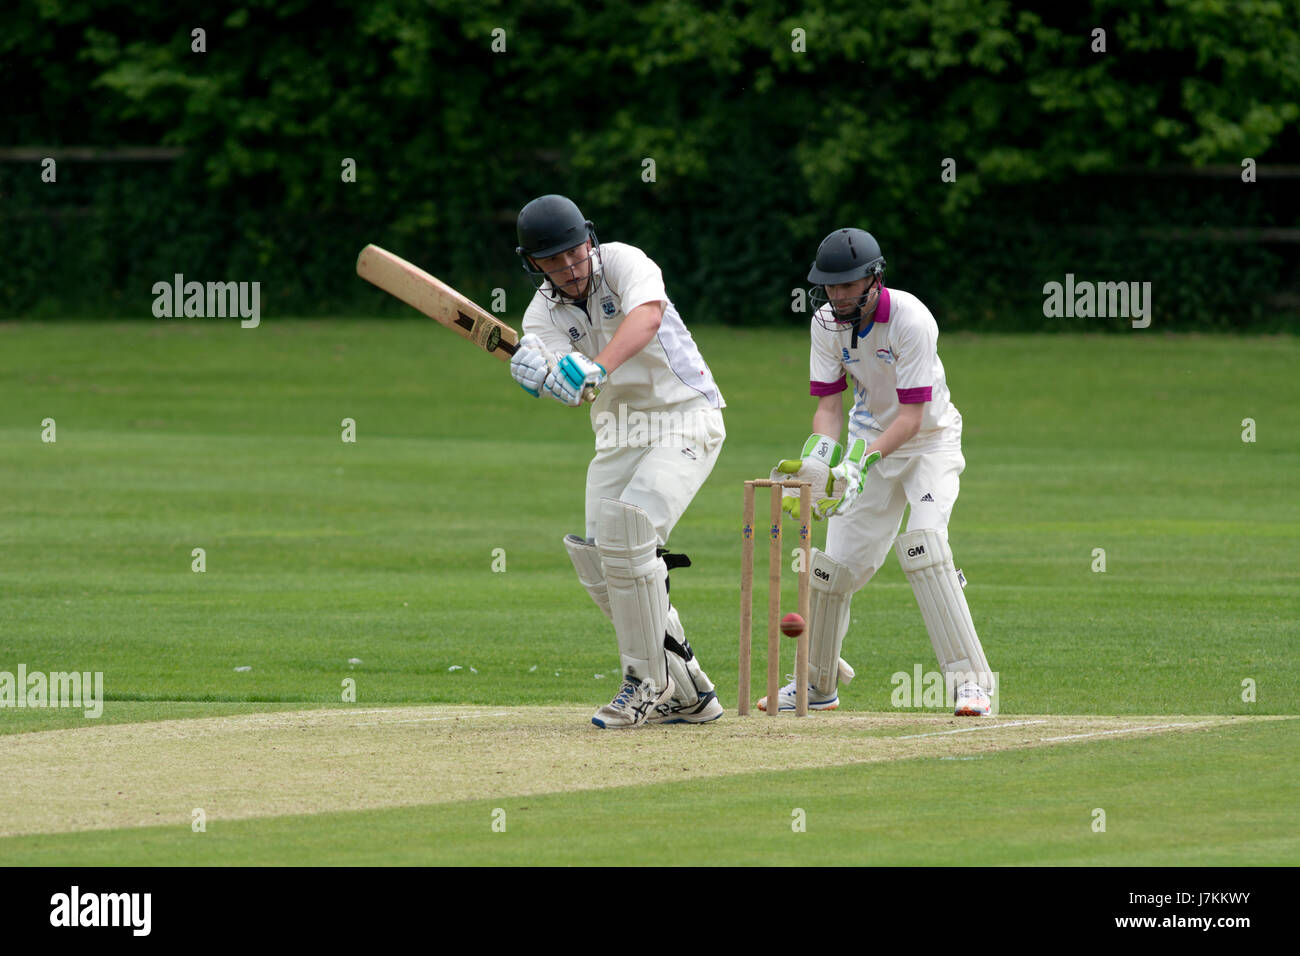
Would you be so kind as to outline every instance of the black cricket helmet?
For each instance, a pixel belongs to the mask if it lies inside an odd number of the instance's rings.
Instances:
[[[537,268],[533,260],[554,255],[576,247],[591,239],[593,256],[599,261],[599,246],[592,221],[586,219],[573,201],[561,195],[549,194],[532,200],[523,207],[517,219],[517,235],[519,244],[516,251],[535,286],[555,302],[561,300],[553,288],[548,293],[544,288],[548,278],[545,272]],[[592,294],[599,279],[598,271],[593,267],[592,284],[588,287],[587,295]]]
[[[831,233],[821,242],[807,279],[813,285],[809,295],[815,309],[819,309],[829,300],[824,286],[845,284],[864,278],[873,278],[858,301],[859,309],[865,303],[875,287],[883,283],[886,261],[875,238],[864,230],[853,228],[842,228]],[[844,320],[833,310],[832,320],[841,325],[857,321],[857,312],[852,319]]]

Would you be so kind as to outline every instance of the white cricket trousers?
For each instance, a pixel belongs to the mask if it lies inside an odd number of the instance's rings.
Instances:
[[[932,529],[946,531],[959,491],[959,477],[966,464],[958,443],[942,450],[908,456],[892,455],[871,467],[859,496],[843,514],[833,515],[829,520],[825,552],[854,573],[852,592],[859,591],[885,562],[899,532],[904,509],[911,504],[907,530]]]
[[[647,412],[631,410],[604,413],[605,419],[595,418],[597,452],[588,467],[585,516],[587,539],[596,538],[597,509],[601,498],[614,498],[645,510],[653,524],[661,547],[667,544],[670,533],[714,467],[726,435],[721,411],[702,403],[688,403],[684,406]]]

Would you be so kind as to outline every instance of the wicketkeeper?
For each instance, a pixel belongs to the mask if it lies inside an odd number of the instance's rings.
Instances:
[[[828,710],[838,707],[838,682],[853,676],[839,656],[849,622],[851,599],[883,565],[892,544],[914,593],[958,715],[988,716],[994,678],[975,630],[949,546],[947,530],[965,463],[961,447],[961,415],[952,403],[937,348],[938,324],[914,294],[884,287],[885,260],[875,239],[864,230],[848,228],[835,231],[822,242],[808,276],[816,308],[811,323],[810,392],[819,400],[800,459],[780,462],[771,476],[811,480],[814,490],[813,518],[829,518],[825,551],[814,550],[811,575],[809,709]],[[855,397],[848,424],[847,452],[840,443],[844,391],[851,380]],[[779,709],[795,709],[794,681],[780,691]],[[797,515],[799,498],[786,496],[782,506]],[[911,506],[906,532],[899,534],[904,509]]]
[[[597,393],[590,410],[597,448],[587,474],[585,534],[568,534],[563,541],[582,585],[615,627],[623,678],[619,692],[591,718],[598,728],[621,728],[650,723],[704,723],[724,713],[712,684],[693,655],[675,606],[669,602],[668,569],[690,564],[684,555],[665,552],[670,533],[713,468],[726,435],[720,410],[725,404],[708,367],[665,290],[660,268],[638,248],[618,242],[598,243],[592,223],[565,197],[547,194],[527,204],[518,216],[518,254],[538,289],[523,317],[524,335],[511,362],[511,374],[527,393],[576,408],[592,392]]]

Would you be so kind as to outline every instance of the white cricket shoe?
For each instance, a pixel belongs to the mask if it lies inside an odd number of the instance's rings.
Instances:
[[[675,688],[672,677],[667,678],[667,686],[660,692],[651,681],[638,679],[628,673],[624,678],[622,687],[611,703],[600,708],[592,717],[592,724],[605,729],[618,729],[638,726],[645,723],[651,711],[659,705],[669,703]]]
[[[697,700],[690,704],[682,704],[672,700],[658,705],[651,710],[646,719],[647,723],[661,724],[704,723],[715,720],[724,714],[724,710],[715,692],[709,691],[699,696]]]
[[[967,681],[957,688],[955,694],[956,705],[953,715],[960,716],[971,716],[986,717],[991,716],[991,706],[988,696],[985,691],[973,682]]]
[[[808,691],[808,710],[832,710],[838,707],[839,702],[837,692],[828,697],[823,696],[810,684]],[[781,690],[778,695],[778,712],[787,711],[795,711],[797,694],[795,682],[792,675],[787,675],[789,682]],[[758,701],[757,705],[760,710],[767,711],[767,696]]]

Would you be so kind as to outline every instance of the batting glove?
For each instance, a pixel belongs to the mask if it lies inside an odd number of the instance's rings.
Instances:
[[[832,480],[837,486],[843,481],[843,491],[839,496],[817,504],[822,517],[828,517],[832,514],[845,512],[862,491],[867,473],[870,467],[880,461],[883,457],[878,450],[867,454],[867,443],[860,438],[852,443],[848,452],[843,461],[832,470]]]
[[[543,386],[547,394],[566,405],[575,406],[581,404],[584,398],[584,390],[590,389],[589,394],[594,395],[606,381],[607,374],[604,368],[579,352],[569,352],[562,357],[545,379]]]
[[[510,370],[513,378],[523,389],[534,397],[539,397],[541,388],[556,363],[554,355],[543,347],[541,339],[537,335],[527,334],[520,339],[517,349],[510,362]]]

